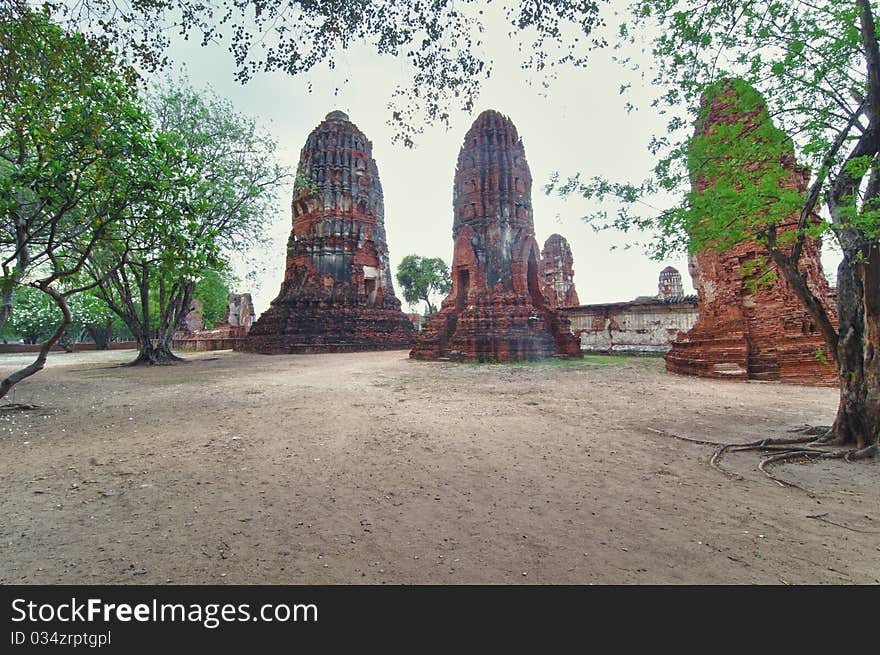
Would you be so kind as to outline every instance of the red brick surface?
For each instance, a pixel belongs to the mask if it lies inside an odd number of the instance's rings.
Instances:
[[[288,244],[285,277],[279,294],[251,329],[247,337],[236,345],[236,349],[266,353],[313,352],[335,352],[405,348],[410,345],[413,329],[393,291],[385,232],[383,195],[371,143],[343,112],[334,111],[310,134],[301,152],[297,183],[292,204],[293,227]]]
[[[532,180],[522,142],[511,120],[495,111],[482,112],[467,133],[458,157],[453,194],[454,219],[453,224],[454,253],[451,271],[453,287],[451,292],[414,342],[410,357],[424,359],[452,357],[475,361],[501,361],[536,359],[558,355],[581,356],[578,341],[570,331],[567,318],[552,309],[541,292],[542,274],[540,250],[535,239],[531,198]]]
[[[771,380],[814,385],[837,385],[835,366],[819,359],[816,354],[821,348],[825,357],[830,360],[824,341],[803,305],[775,266],[776,278],[770,285],[749,290],[742,267],[767,256],[766,247],[753,242],[744,242],[722,253],[707,249],[692,256],[690,270],[698,294],[699,319],[688,333],[680,333],[666,357],[667,370],[682,374],[742,380],[750,379]],[[820,242],[808,239],[804,245],[800,268],[813,292],[825,305],[832,316],[836,316],[820,261]],[[719,123],[757,120],[765,109],[761,107],[747,115],[727,111],[737,99],[732,88],[722,97],[716,95],[707,117],[697,130],[710,130]],[[784,164],[790,172],[786,187],[805,191],[810,177],[809,169],[797,166],[792,155]],[[707,188],[711,182],[697,176],[693,183],[697,192]],[[795,229],[798,219],[796,213],[780,232]]]
[[[553,234],[546,240],[541,254],[542,274],[542,292],[549,307],[554,308],[576,306],[580,304],[574,284],[573,255],[567,240],[559,234]]]

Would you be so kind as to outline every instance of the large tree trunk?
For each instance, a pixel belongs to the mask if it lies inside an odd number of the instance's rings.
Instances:
[[[139,288],[140,292],[140,315],[138,319],[127,321],[128,326],[138,343],[138,356],[129,365],[172,365],[183,360],[172,353],[170,349],[170,341],[163,339],[160,334],[158,339],[153,340],[150,328],[149,268],[140,264]]]
[[[135,332],[138,343],[138,356],[129,364],[133,366],[138,365],[171,365],[185,360],[173,354],[168,344],[162,338],[154,342],[150,337],[149,329],[143,329]]]
[[[113,330],[113,319],[109,318],[104,325],[92,324],[86,326],[86,330],[94,341],[97,350],[108,350]]]
[[[861,258],[846,252],[838,270],[838,294],[839,338],[837,352],[837,362],[840,381],[840,402],[832,431],[832,435],[837,443],[862,448],[878,444],[880,440],[880,252],[876,241],[861,250]]]

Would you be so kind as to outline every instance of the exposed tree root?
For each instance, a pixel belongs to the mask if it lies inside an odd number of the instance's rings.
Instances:
[[[826,426],[805,426],[788,432],[804,435],[799,437],[781,438],[768,438],[746,443],[725,443],[687,437],[649,427],[648,431],[694,444],[715,446],[716,449],[709,461],[709,465],[732,479],[744,480],[743,476],[727,470],[720,466],[721,459],[728,452],[762,451],[769,454],[760,461],[757,468],[769,478],[780,486],[796,488],[815,498],[814,493],[797,484],[775,476],[767,467],[788,462],[840,459],[849,462],[867,459],[880,456],[880,443],[862,449],[848,448],[829,450],[821,447],[833,442],[829,439],[830,429]]]
[[[865,534],[880,534],[880,531],[874,530],[865,530],[848,526],[844,524],[836,522],[826,518],[827,513],[821,513],[823,514],[811,515],[807,515],[805,518],[817,520],[852,531]]]
[[[799,428],[788,430],[789,433],[797,433],[806,435],[823,436],[827,434],[832,429],[831,426],[815,426],[805,425]]]
[[[188,361],[168,351],[161,352],[155,352],[148,354],[140,353],[136,359],[124,365],[126,366],[161,366],[174,365]]]
[[[720,442],[696,439],[683,436],[648,427],[647,430],[654,433],[692,443],[703,445],[723,446],[728,445]]]
[[[0,412],[28,411],[35,410],[40,408],[40,406],[27,403],[2,403],[0,406]]]

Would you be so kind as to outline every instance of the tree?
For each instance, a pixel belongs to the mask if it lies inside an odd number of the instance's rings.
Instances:
[[[8,323],[10,338],[20,338],[25,344],[36,344],[49,338],[63,318],[62,313],[52,298],[38,289],[28,286],[21,286],[14,294],[13,306]]]
[[[52,297],[31,286],[20,286],[16,292],[6,334],[7,339],[21,339],[27,344],[35,344],[43,342],[50,338],[64,318],[63,313]],[[112,326],[113,314],[103,302],[90,292],[82,292],[66,298],[71,317],[70,323],[64,336],[71,337],[74,342],[81,341],[82,333],[89,332],[99,349],[106,349]],[[106,332],[107,338],[101,337]]]
[[[428,315],[436,311],[436,307],[431,301],[431,297],[436,294],[445,295],[451,291],[451,281],[448,267],[441,258],[425,258],[412,254],[403,258],[396,274],[397,280],[402,287],[405,300],[411,305],[423,300],[426,304]]]
[[[492,5],[476,0],[385,0],[370,2],[362,0],[308,1],[230,0],[219,9],[200,0],[144,0],[124,4],[111,0],[85,0],[58,7],[67,20],[80,27],[90,27],[107,35],[135,57],[138,63],[153,71],[167,63],[168,35],[173,29],[188,39],[195,35],[203,44],[225,42],[237,63],[236,79],[244,82],[258,72],[280,70],[292,75],[307,74],[323,64],[334,70],[339,54],[362,43],[381,55],[404,58],[413,70],[412,85],[398,88],[390,102],[391,122],[397,127],[397,138],[410,146],[424,123],[448,124],[450,108],[454,105],[471,112],[478,97],[481,83],[492,75],[492,61],[486,58],[482,35],[494,24],[496,6],[508,28],[508,37],[517,41],[520,52],[527,53],[521,67],[544,74],[561,64],[583,65],[590,50],[605,43],[589,37],[595,26],[602,24],[597,0],[536,0]]]
[[[291,176],[274,159],[275,142],[256,128],[255,122],[235,112],[229,103],[209,93],[200,94],[183,82],[156,89],[147,99],[155,128],[166,144],[164,160],[155,172],[157,183],[155,195],[138,204],[132,204],[128,212],[93,252],[86,265],[101,297],[120,318],[137,340],[139,352],[134,364],[169,364],[180,360],[171,350],[173,334],[190,308],[198,280],[212,271],[225,270],[227,252],[245,250],[261,240],[278,187]]]
[[[29,10],[27,3],[13,2],[0,6],[0,256],[3,262],[0,289],[0,330],[9,317],[15,292],[25,284],[52,298],[62,316],[55,329],[46,339],[34,362],[0,381],[0,399],[17,383],[42,369],[49,351],[64,335],[73,318],[67,299],[91,285],[76,283],[84,263],[98,241],[148,181],[141,174],[142,162],[149,159],[150,144],[145,116],[138,106],[133,72],[121,64],[104,39],[66,32],[42,12]]]
[[[747,238],[763,245],[770,259],[807,308],[836,359],[840,383],[840,405],[828,439],[858,449],[858,455],[876,454],[880,433],[880,347],[880,65],[874,7],[868,0],[820,1],[681,2],[634,2],[630,8],[631,23],[620,26],[620,33],[633,44],[644,28],[658,30],[651,49],[657,72],[653,82],[662,93],[653,104],[669,117],[668,134],[654,137],[649,148],[660,157],[651,177],[641,184],[618,183],[598,178],[583,182],[575,176],[562,186],[563,193],[579,192],[590,199],[616,198],[623,204],[612,221],[601,211],[589,218],[601,226],[648,228],[658,233],[652,252],[661,257],[674,249],[724,248]],[[700,121],[701,93],[710,96],[734,84],[753,86],[767,102],[766,119],[757,120],[765,134],[752,134],[755,124],[734,123],[713,138],[685,135],[688,123]],[[838,328],[805,282],[800,266],[805,239],[829,233],[838,241],[844,256],[838,270]],[[780,177],[780,158],[791,157],[794,146],[798,160],[812,167],[812,180],[805,194],[781,192],[774,179]],[[636,213],[632,207],[661,192],[678,192],[680,203],[654,217]],[[687,191],[693,177],[726,178],[730,182],[699,193]],[[760,175],[742,164],[757,155],[768,165]],[[822,220],[815,212],[823,199],[830,218]],[[794,229],[782,229],[793,210],[797,218]],[[774,131],[769,117],[777,121],[783,132]]]
[[[113,337],[116,318],[115,314],[99,296],[93,288],[89,290],[72,296],[70,300],[73,322],[69,332],[77,335],[75,341],[82,342],[87,333],[94,343],[96,350],[105,350],[109,348],[110,341]]]
[[[197,283],[192,296],[201,302],[202,308],[202,317],[206,328],[209,328],[225,319],[228,312],[229,284],[223,274],[209,269]]]

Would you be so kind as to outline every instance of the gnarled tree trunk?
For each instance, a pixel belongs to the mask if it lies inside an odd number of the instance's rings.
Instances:
[[[152,339],[148,329],[139,329],[136,331],[132,330],[138,343],[138,356],[128,365],[170,365],[184,360],[173,353],[170,348],[170,344],[165,339]]]
[[[56,343],[60,340],[72,322],[72,317],[65,297],[47,283],[39,286],[42,291],[52,297],[62,312],[62,320],[49,338],[42,345],[36,359],[29,365],[12,373],[0,382],[0,399],[4,398],[16,384],[38,372],[44,368],[48,354]]]
[[[838,269],[838,295],[839,337],[836,355],[840,384],[840,402],[831,434],[837,443],[864,448],[878,444],[880,440],[880,253],[877,242],[873,242],[856,253],[846,253]]]
[[[90,324],[86,326],[86,330],[93,340],[95,344],[96,350],[107,350],[110,346],[110,342],[113,331],[113,319],[109,318],[103,325],[95,324]]]

